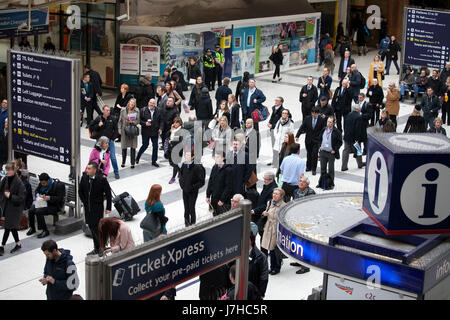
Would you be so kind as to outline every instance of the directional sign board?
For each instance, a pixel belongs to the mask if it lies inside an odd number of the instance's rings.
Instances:
[[[80,98],[75,88],[79,87],[78,79],[73,79],[78,61],[71,59],[47,55],[9,50],[9,79],[10,91],[9,95],[10,107],[10,121],[12,132],[12,149],[17,151],[69,165],[74,165],[72,160],[73,148],[73,117]]]
[[[364,191],[363,209],[378,225],[388,235],[423,233],[450,233],[450,199],[449,195],[450,185],[450,140],[441,134],[369,134],[366,173]]]
[[[424,66],[443,69],[446,62],[450,61],[450,12],[427,10],[412,8],[405,8],[406,11],[405,16],[406,23],[404,31],[405,40],[404,61],[405,64]]]

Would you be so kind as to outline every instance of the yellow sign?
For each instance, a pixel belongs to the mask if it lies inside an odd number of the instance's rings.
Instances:
[[[222,37],[220,40],[220,47],[223,49],[232,47],[231,46],[231,36],[225,36],[227,37]]]

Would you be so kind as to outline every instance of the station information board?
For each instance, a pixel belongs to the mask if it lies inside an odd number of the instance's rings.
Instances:
[[[405,24],[404,33],[405,37],[404,44],[404,63],[410,65],[425,66],[435,68],[443,69],[446,62],[450,61],[450,12],[439,11],[410,8],[405,8]]]
[[[74,105],[79,101],[73,88],[74,82],[73,74],[75,69],[73,65],[75,60],[61,57],[10,50],[9,54],[10,116],[10,123],[12,130],[12,150],[43,158],[67,165],[72,165],[72,116]],[[80,87],[77,81],[76,85]]]

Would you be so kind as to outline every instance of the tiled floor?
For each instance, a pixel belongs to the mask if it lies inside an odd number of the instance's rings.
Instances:
[[[19,232],[23,247],[21,251],[13,255],[9,253],[13,246],[13,238],[9,239],[4,256],[0,258],[0,299],[45,299],[45,288],[37,281],[42,275],[45,262],[45,257],[39,248],[43,241],[34,236],[28,238],[25,231]],[[126,168],[120,168],[120,181],[109,176],[109,181],[116,194],[127,191],[140,203],[141,208],[151,185],[157,183],[163,185],[163,195],[162,200],[165,205],[166,213],[169,218],[168,232],[184,227],[182,198],[178,183],[168,185],[173,170],[159,152],[160,169],[150,166],[150,151],[149,149],[134,170],[130,169],[128,161]],[[265,299],[283,300],[306,299],[313,288],[322,284],[323,273],[314,270],[302,275],[296,275],[297,268],[288,265],[294,260],[286,259],[282,268],[281,273],[270,277]],[[284,96],[284,105],[289,108],[298,128],[301,122],[301,111],[298,97],[300,89],[306,82],[306,76],[311,75],[316,77],[322,75],[314,66],[303,69],[282,73],[283,81],[277,84],[271,84],[271,76],[257,77],[257,87],[266,94],[266,106],[272,106],[276,96]],[[49,236],[57,241],[60,247],[70,249],[77,267],[81,285],[76,292],[85,298],[85,268],[84,264],[85,254],[92,249],[92,240],[78,232],[67,236]],[[336,187],[332,192],[363,192],[364,170],[358,169],[355,161],[350,159],[348,172],[340,172],[340,161],[336,161]],[[48,172],[52,177],[57,177],[64,181],[68,180],[69,168],[46,160],[29,157],[29,170],[34,173]],[[271,145],[266,123],[261,123],[262,146],[258,167],[258,174],[260,178],[263,172],[274,169],[265,165],[271,160]],[[177,291],[177,299],[198,299],[199,279],[193,279],[177,287],[184,288]],[[86,164],[94,141],[89,139],[87,130],[82,128],[81,163]],[[207,209],[204,186],[200,192],[197,203],[198,220],[207,219],[211,216]],[[142,243],[142,234],[139,224],[145,213],[141,212],[134,220],[127,223],[131,226],[135,242]],[[402,131],[408,116],[412,111],[413,106],[410,101],[401,104],[398,132]],[[355,58],[361,72],[367,77],[369,64],[376,52],[371,52],[369,55]],[[213,164],[213,160],[208,150],[202,160],[208,174]],[[384,88],[391,81],[398,82],[398,76],[392,74],[386,77]],[[309,177],[312,188],[316,186],[319,175]],[[304,134],[299,141],[302,147],[301,156],[305,159]],[[120,145],[116,144],[118,162],[121,161]],[[332,89],[336,88],[338,82],[334,79]],[[229,86],[234,91],[237,83],[233,83]],[[114,98],[106,101],[106,103],[114,104]],[[187,119],[188,114],[182,113],[183,120]],[[317,194],[324,191],[316,190]]]

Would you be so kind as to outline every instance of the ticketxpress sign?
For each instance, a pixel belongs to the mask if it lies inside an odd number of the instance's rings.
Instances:
[[[49,32],[48,23],[49,25],[49,17],[48,8],[43,9],[35,10],[31,11],[31,31],[25,30],[19,30],[20,25],[25,25],[27,29],[29,21],[29,15],[27,10],[10,10],[0,11],[0,39],[5,38],[30,35],[35,34],[44,34]]]
[[[157,249],[151,249],[134,254],[128,254],[133,258],[108,264],[108,276],[111,284],[109,298],[113,300],[129,300],[144,299],[164,291],[169,288],[239,257],[241,252],[241,242],[243,218],[240,216],[209,229],[203,230]]]

